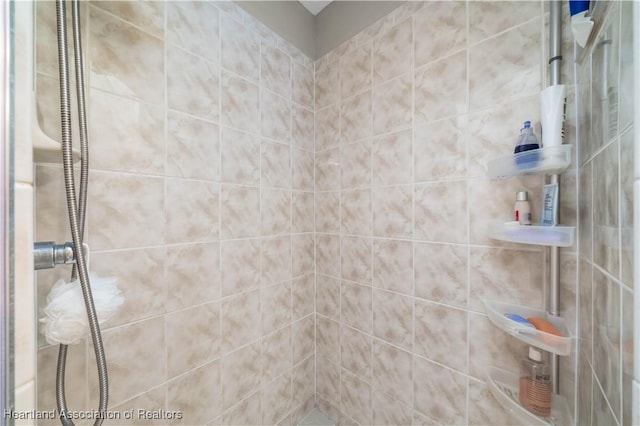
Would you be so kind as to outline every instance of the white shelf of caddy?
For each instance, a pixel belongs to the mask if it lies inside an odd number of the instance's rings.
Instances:
[[[574,241],[575,227],[558,225],[554,226],[521,225],[517,222],[507,222],[505,223],[491,223],[489,226],[489,236],[493,239],[510,242],[548,246],[569,247],[573,245]]]
[[[520,404],[518,395],[519,389],[519,375],[496,367],[490,367],[487,374],[487,378],[488,388],[503,408],[522,424],[531,425],[542,425],[567,426],[572,424],[570,411],[567,401],[563,396],[554,394],[552,396],[552,406],[551,415],[545,418],[537,416],[529,412]]]
[[[558,174],[567,169],[571,164],[571,145],[562,144],[564,145],[545,147],[537,149],[521,152],[517,154],[509,154],[494,159],[487,164],[487,169],[489,177],[494,178],[507,178],[521,175],[542,174]]]
[[[525,306],[507,303],[491,300],[484,300],[486,312],[490,320],[494,325],[508,334],[530,345],[561,356],[566,356],[571,353],[572,341],[572,337],[566,325],[564,318],[552,315],[541,309],[536,309]],[[506,317],[505,314],[516,314],[526,318],[536,317],[544,319],[553,325],[563,336],[559,336],[541,331],[534,328],[525,326]]]

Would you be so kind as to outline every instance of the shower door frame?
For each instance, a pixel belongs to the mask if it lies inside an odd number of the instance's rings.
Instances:
[[[14,193],[14,109],[12,108],[14,99],[13,82],[14,6],[13,2],[5,1],[0,8],[0,29],[3,41],[0,73],[2,84],[2,102],[0,106],[1,121],[0,130],[2,141],[2,147],[0,151],[0,189],[2,193],[0,197],[0,242],[0,316],[1,320],[0,331],[0,415],[0,424],[13,423],[4,414],[6,409],[12,412],[14,405],[13,305],[14,265]]]

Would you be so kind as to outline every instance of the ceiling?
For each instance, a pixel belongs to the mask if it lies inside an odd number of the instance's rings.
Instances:
[[[308,11],[314,15],[316,15],[332,2],[332,0],[298,0]]]

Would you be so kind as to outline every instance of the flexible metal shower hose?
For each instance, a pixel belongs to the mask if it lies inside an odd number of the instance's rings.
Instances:
[[[65,0],[56,0],[57,35],[60,85],[60,100],[62,151],[65,187],[70,227],[75,251],[76,261],[72,273],[72,279],[79,277],[93,342],[98,372],[100,393],[99,412],[93,425],[101,425],[105,416],[108,402],[108,379],[105,355],[97,316],[93,300],[85,256],[82,247],[85,217],[88,179],[88,144],[84,90],[84,80],[80,22],[79,0],[73,0],[72,11],[76,81],[80,128],[81,158],[80,195],[76,199],[73,160],[68,61]],[[56,399],[62,425],[74,425],[67,407],[65,392],[65,377],[67,346],[60,344],[56,377]]]

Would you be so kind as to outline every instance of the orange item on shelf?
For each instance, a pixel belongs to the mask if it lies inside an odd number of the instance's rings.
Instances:
[[[562,333],[555,328],[551,323],[542,318],[536,317],[527,318],[527,320],[536,327],[536,329],[546,333],[552,334],[558,336],[563,337]]]

